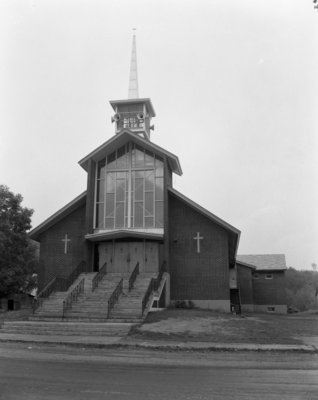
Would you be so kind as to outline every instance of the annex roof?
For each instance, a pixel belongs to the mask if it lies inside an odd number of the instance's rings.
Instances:
[[[177,174],[181,176],[182,172],[181,166],[179,160],[177,156],[158,146],[151,142],[146,140],[140,136],[139,136],[128,129],[124,129],[118,134],[112,137],[79,161],[80,166],[87,171],[88,167],[88,161],[92,159],[97,162],[98,161],[105,157],[105,154],[109,154],[129,141],[144,147],[146,149],[162,157],[167,157],[168,162],[172,171]]]
[[[247,264],[250,266],[254,266],[258,270],[286,270],[286,262],[284,254],[263,254],[261,255],[237,255],[237,262],[240,263]]]
[[[37,241],[39,237],[42,233],[61,220],[66,216],[81,206],[85,204],[86,200],[86,191],[85,191],[63,207],[35,228],[31,230],[28,234],[29,238],[33,240]]]
[[[230,261],[234,266],[236,254],[239,242],[240,236],[240,230],[239,230],[220,218],[210,212],[184,195],[173,188],[169,187],[168,190],[171,194],[179,199],[218,225],[225,229],[229,233],[230,243]]]

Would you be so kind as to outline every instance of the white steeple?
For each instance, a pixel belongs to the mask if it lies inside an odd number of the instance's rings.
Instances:
[[[132,45],[131,61],[130,70],[129,84],[128,95],[128,99],[135,99],[139,98],[138,85],[137,63],[136,44],[136,37],[135,33],[136,29],[134,27],[133,32],[134,30]]]

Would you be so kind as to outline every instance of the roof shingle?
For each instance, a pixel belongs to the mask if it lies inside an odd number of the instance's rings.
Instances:
[[[284,254],[265,254],[263,255],[237,255],[237,262],[242,262],[256,267],[257,270],[286,270],[286,262]]]

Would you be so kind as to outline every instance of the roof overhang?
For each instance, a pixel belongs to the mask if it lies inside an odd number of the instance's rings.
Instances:
[[[252,265],[245,263],[244,262],[236,261],[236,264],[243,267],[251,269],[256,270],[256,267]]]
[[[169,186],[168,190],[171,194],[187,204],[187,205],[191,207],[209,219],[216,224],[223,228],[228,232],[229,236],[230,258],[230,266],[234,266],[241,233],[238,229],[234,227],[215,215],[182,194]]]
[[[155,117],[156,115],[151,101],[150,98],[139,98],[135,99],[115,100],[111,100],[110,103],[114,111],[116,111],[116,106],[121,105],[140,104],[145,104],[149,113],[151,117]]]
[[[106,154],[110,154],[118,148],[130,141],[141,146],[150,151],[163,158],[167,158],[168,163],[172,171],[178,175],[182,176],[182,171],[180,163],[178,157],[162,148],[143,138],[137,135],[128,129],[124,129],[118,134],[114,136],[79,161],[79,165],[85,170],[88,171],[88,163],[90,159],[91,159],[97,162],[104,158]]]
[[[35,228],[28,233],[28,237],[33,240],[38,241],[40,235],[45,231],[51,227],[81,206],[85,204],[86,200],[86,191],[85,191],[70,202],[43,222]]]
[[[90,234],[85,235],[85,239],[94,242],[98,242],[108,240],[127,238],[136,238],[152,240],[163,240],[164,236],[163,230],[160,232],[156,232],[144,230],[123,229],[121,230],[114,230],[101,232]]]

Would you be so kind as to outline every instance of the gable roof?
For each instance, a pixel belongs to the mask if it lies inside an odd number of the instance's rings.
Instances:
[[[204,208],[176,190],[169,186],[168,190],[172,195],[176,197],[180,200],[185,203],[190,207],[194,209],[201,214],[211,220],[211,221],[225,229],[229,235],[230,259],[230,263],[234,265],[235,263],[235,259],[240,237],[240,230],[239,230],[220,218],[210,212]]]
[[[85,204],[86,200],[86,191],[85,191],[48,218],[43,222],[35,228],[28,233],[28,237],[33,240],[37,241],[40,235],[45,231],[71,213],[81,206]]]
[[[128,129],[123,129],[119,134],[112,136],[109,140],[105,142],[79,161],[80,166],[87,171],[88,169],[88,162],[91,158],[95,161],[99,161],[104,158],[106,153],[111,153],[118,148],[130,141],[141,146],[150,151],[162,157],[167,157],[168,162],[170,167],[173,172],[181,176],[182,172],[181,166],[179,160],[177,156],[134,133]]]
[[[258,270],[286,270],[286,262],[284,254],[263,254],[261,255],[237,255],[237,262],[250,266],[254,267]]]

